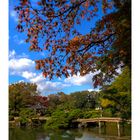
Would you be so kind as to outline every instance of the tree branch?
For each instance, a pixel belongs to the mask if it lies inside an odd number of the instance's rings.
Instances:
[[[85,47],[82,49],[77,51],[78,53],[83,51],[85,52],[84,53],[88,51],[94,44],[104,43],[106,41],[116,33],[111,33],[113,34],[110,34],[107,38],[103,40],[93,41]],[[86,51],[84,51],[84,50],[85,50]]]

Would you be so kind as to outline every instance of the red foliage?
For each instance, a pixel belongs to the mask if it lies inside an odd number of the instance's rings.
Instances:
[[[32,105],[33,106],[35,106],[40,108],[44,108],[48,107],[48,97],[39,95],[35,95],[37,96],[32,97],[32,102],[33,100]]]
[[[94,72],[99,70],[100,72],[93,77],[94,86],[102,85],[103,83],[108,82],[117,74],[116,71],[120,66],[120,64],[126,65],[130,66],[131,64],[131,23],[131,6],[130,0],[114,0],[106,1],[108,0],[103,0],[102,3],[97,0],[73,0],[69,1],[65,0],[56,1],[48,0],[50,1],[42,0],[38,1],[38,7],[33,7],[32,2],[28,0],[21,0],[21,3],[14,9],[18,12],[19,22],[16,29],[20,32],[26,31],[27,37],[26,41],[31,43],[30,50],[35,51],[47,51],[48,55],[45,59],[36,61],[36,70],[42,70],[45,77],[53,78],[53,76],[60,77],[63,75],[66,77],[76,74],[79,72],[82,76],[90,72]],[[99,10],[102,6],[103,15],[102,19],[96,22],[96,26],[91,29],[89,33],[85,35],[81,35],[75,27],[82,23],[83,20],[87,20],[87,22],[94,19],[94,17],[98,15]],[[39,39],[42,38],[43,46],[39,45]],[[112,13],[107,12],[112,8]],[[69,38],[73,37],[73,39]]]

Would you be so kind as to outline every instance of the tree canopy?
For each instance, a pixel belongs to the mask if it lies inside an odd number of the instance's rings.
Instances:
[[[18,14],[19,21],[16,29],[20,32],[25,32],[27,35],[26,42],[30,44],[30,50],[39,52],[41,51],[45,51],[47,55],[44,59],[40,59],[35,61],[37,70],[42,70],[44,76],[51,79],[55,76],[60,78],[63,74],[66,77],[79,73],[80,75],[84,75],[90,72],[94,72],[98,71],[98,73],[93,76],[93,84],[95,87],[104,83],[112,81],[112,80],[117,73],[117,69],[121,67],[126,66],[130,67],[131,63],[131,0],[101,0],[103,1],[95,0],[40,0],[35,4],[30,0],[21,0],[17,4],[15,8]],[[88,22],[96,20],[96,24],[92,27],[88,33],[83,34],[76,28],[85,22],[90,23]],[[102,17],[98,20],[96,19],[102,12]],[[88,26],[84,28],[88,28]]]
[[[47,128],[69,128],[74,127],[72,121],[82,117],[84,119],[89,118],[96,118],[101,116],[106,117],[120,117],[126,119],[131,119],[131,104],[130,81],[130,72],[128,68],[125,68],[122,73],[117,77],[111,85],[104,86],[102,91],[98,92],[92,91],[91,92],[87,91],[83,91],[75,92],[70,94],[66,94],[62,92],[58,92],[57,94],[51,94],[47,96],[42,96],[37,92],[35,84],[21,82],[19,83],[11,84],[9,87],[9,120],[11,121],[16,120],[15,116],[19,118],[22,126],[27,126],[33,118],[47,117],[48,121],[47,119],[45,126]],[[39,125],[36,121],[35,125]]]
[[[37,90],[37,85],[35,84],[22,82],[18,82],[20,83],[17,83],[9,85],[9,112],[10,116],[19,116],[21,112],[22,115],[20,116],[23,116],[23,114],[30,113],[36,110],[36,113],[38,112],[37,110],[40,110],[39,113],[43,113],[41,111],[41,109],[47,108],[48,104],[48,98],[45,96],[41,96],[39,92]]]
[[[122,74],[120,74],[110,86],[106,87],[103,88],[101,95],[101,104],[103,108],[111,108],[113,114],[116,115],[121,116],[123,118],[131,118],[131,80],[130,71],[127,66],[125,69],[124,67]]]

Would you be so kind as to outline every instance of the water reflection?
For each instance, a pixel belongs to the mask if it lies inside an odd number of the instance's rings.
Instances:
[[[45,130],[42,128],[10,128],[9,135],[9,140],[129,140],[131,139],[130,135],[131,129],[130,131],[130,126],[126,127],[125,128],[122,132],[122,128],[121,130],[121,134],[123,132],[123,134],[121,137],[117,136],[117,130],[114,126],[113,128],[111,125],[107,127],[102,127],[100,134],[99,131],[98,127],[94,128],[82,129],[62,130],[57,130],[53,131],[49,130]]]

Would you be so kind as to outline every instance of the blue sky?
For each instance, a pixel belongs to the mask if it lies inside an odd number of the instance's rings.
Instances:
[[[18,33],[16,29],[16,25],[18,21],[16,12],[13,9],[14,3],[13,1],[9,3],[9,84],[18,82],[22,81],[29,82],[37,83],[38,89],[43,95],[47,95],[52,93],[56,93],[62,91],[65,93],[69,93],[77,91],[87,90],[91,91],[96,89],[93,89],[92,80],[93,73],[90,73],[84,76],[79,76],[81,75],[74,76],[67,78],[61,78],[54,79],[50,81],[49,79],[45,79],[42,75],[41,71],[39,71],[35,70],[35,64],[34,60],[40,58],[44,58],[46,53],[42,52],[41,53],[35,52],[30,52],[29,49],[29,45],[24,42],[25,37],[25,33]],[[82,22],[85,23],[80,26],[82,27],[76,27],[80,29],[85,35],[94,24],[96,20],[96,19],[89,24],[86,22]],[[84,28],[87,27],[89,28]]]

